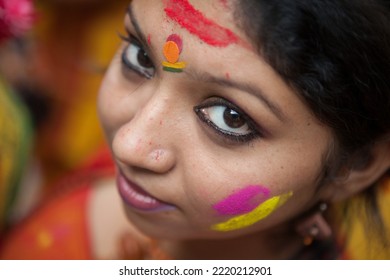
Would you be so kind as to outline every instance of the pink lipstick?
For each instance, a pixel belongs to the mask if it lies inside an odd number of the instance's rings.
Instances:
[[[159,200],[148,193],[139,186],[133,182],[129,180],[120,172],[118,172],[117,179],[117,185],[119,193],[124,202],[132,208],[137,210],[144,211],[163,211],[172,210],[176,207],[172,205]]]

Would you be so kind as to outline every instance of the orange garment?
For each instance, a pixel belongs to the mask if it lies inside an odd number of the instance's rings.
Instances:
[[[0,259],[9,259],[13,260],[24,259],[53,260],[57,259],[74,260],[94,259],[91,246],[91,232],[89,232],[88,205],[95,182],[105,178],[114,176],[114,168],[108,150],[104,150],[92,161],[85,167],[73,175],[68,177],[61,181],[57,190],[63,189],[60,193],[49,199],[38,208],[31,215],[10,231],[0,245]],[[118,250],[120,258],[129,259],[169,259],[158,247],[157,243],[152,240],[146,243],[139,243],[130,234],[124,234],[122,240],[118,240]]]
[[[91,254],[88,229],[85,214],[90,188],[83,187],[67,196],[66,199],[54,199],[43,208],[37,211],[18,228],[15,229],[10,237],[5,243],[0,258],[8,259],[91,259]]]
[[[10,231],[0,246],[0,257],[4,259],[91,259],[90,236],[88,229],[87,211],[89,197],[92,190],[93,182],[98,179],[114,175],[114,167],[108,150],[104,149],[82,168],[73,174],[66,177],[58,183],[57,192],[45,201],[22,222]]]

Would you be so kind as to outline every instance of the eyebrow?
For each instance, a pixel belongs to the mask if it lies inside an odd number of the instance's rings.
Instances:
[[[214,76],[207,72],[203,72],[189,71],[188,70],[183,72],[188,74],[192,79],[208,83],[211,83],[219,85],[223,87],[232,88],[247,92],[252,95],[256,97],[282,122],[286,122],[288,119],[279,106],[269,100],[266,96],[262,90],[248,83],[242,83],[221,77]],[[142,42],[148,53],[152,53],[152,51],[147,43],[147,41],[133,12],[132,3],[128,5],[127,11],[128,15],[137,35]]]
[[[128,5],[127,9],[127,13],[132,24],[136,33],[144,48],[146,48],[147,53],[152,53],[152,50],[151,50],[146,38],[144,35],[136,18],[133,11],[132,2]],[[129,33],[130,33],[129,30],[125,30]]]
[[[202,72],[202,73],[191,70],[188,70],[184,72],[189,75],[192,79],[197,80],[202,82],[216,84],[223,87],[237,89],[241,91],[244,91],[256,97],[282,122],[287,122],[288,120],[287,116],[284,113],[280,107],[273,102],[266,96],[262,90],[255,86],[249,83],[243,83],[222,77],[217,77],[207,72]]]

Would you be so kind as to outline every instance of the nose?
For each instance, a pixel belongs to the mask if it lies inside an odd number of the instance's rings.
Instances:
[[[173,119],[171,114],[169,99],[154,95],[139,108],[135,112],[134,116],[121,126],[114,136],[112,148],[116,159],[127,166],[133,168],[141,169],[160,174],[168,172],[173,169],[176,163],[174,148],[174,141],[172,129],[175,129]]]

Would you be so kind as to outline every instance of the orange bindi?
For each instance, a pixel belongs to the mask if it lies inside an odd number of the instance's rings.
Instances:
[[[165,44],[163,49],[163,53],[166,59],[169,63],[175,63],[179,60],[180,50],[180,49],[176,42],[172,41],[167,41]]]
[[[186,67],[186,63],[182,61],[179,61],[179,57],[182,51],[183,45],[182,39],[181,39],[179,35],[175,34],[171,34],[167,39],[165,44],[164,45],[163,50],[163,54],[166,60],[162,62],[163,70],[170,72],[174,72],[178,73],[182,72],[185,67]]]

